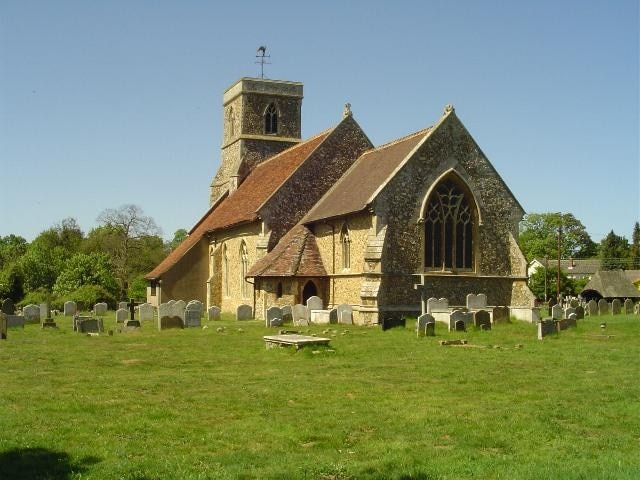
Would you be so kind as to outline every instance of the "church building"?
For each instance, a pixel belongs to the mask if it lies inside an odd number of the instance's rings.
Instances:
[[[252,305],[255,317],[263,320],[267,307],[303,303],[314,294],[322,298],[327,309],[346,302],[352,306],[354,323],[375,324],[385,317],[422,313],[428,297],[446,297],[451,305],[464,305],[467,293],[485,293],[489,305],[510,305],[512,314],[529,320],[534,299],[527,285],[526,262],[516,242],[519,222],[525,212],[449,105],[434,125],[375,148],[346,107],[340,122],[307,140],[301,140],[301,105],[304,90],[302,83],[243,77],[228,89],[223,96],[224,127],[221,164],[211,183],[209,209],[190,231],[188,237],[145,277],[150,281],[146,299],[154,305],[174,299],[197,300],[233,313],[240,304]]]

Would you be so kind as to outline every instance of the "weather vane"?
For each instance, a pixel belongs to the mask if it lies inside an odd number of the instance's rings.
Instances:
[[[270,55],[266,55],[266,46],[260,46],[257,51],[256,59],[257,58],[261,59],[260,60],[253,63],[260,64],[261,66],[261,78],[264,78],[264,65],[267,64],[271,64],[264,59],[269,58],[270,58]]]

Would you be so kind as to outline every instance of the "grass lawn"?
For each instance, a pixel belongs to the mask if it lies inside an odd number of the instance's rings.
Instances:
[[[58,330],[41,330],[37,324],[9,330],[8,340],[0,342],[0,479],[223,479],[227,478],[392,479],[640,479],[640,316],[590,317],[557,336],[536,340],[536,326],[519,322],[497,326],[491,331],[449,332],[438,323],[435,337],[417,339],[412,326],[383,332],[376,328],[331,325],[331,348],[266,349],[261,336],[275,332],[256,321],[238,322],[230,319],[206,324],[208,328],[158,332],[150,321],[141,331],[89,337],[71,331],[71,319],[58,316]],[[442,347],[438,341],[465,337],[472,347]],[[113,312],[105,321],[107,329],[116,329]],[[326,327],[316,326],[299,330],[322,334]],[[601,336],[600,322],[605,320],[607,337]]]

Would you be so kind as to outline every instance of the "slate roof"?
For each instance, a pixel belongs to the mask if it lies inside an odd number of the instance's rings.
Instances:
[[[430,127],[376,148],[364,153],[347,171],[343,176],[320,200],[303,219],[303,223],[309,223],[318,220],[332,218],[351,213],[362,211],[374,199],[377,192],[394,173],[404,160],[434,128]]]
[[[315,237],[311,231],[301,223],[291,229],[278,243],[274,248],[261,259],[257,261],[249,271],[246,277],[292,276],[319,277],[327,275],[320,256]]]
[[[581,293],[592,291],[598,292],[603,298],[640,298],[640,293],[626,276],[624,271],[620,270],[601,270],[595,273],[595,274],[584,288]]]
[[[592,275],[601,268],[601,261],[598,259],[560,259],[560,270],[567,274],[572,275],[582,274],[585,275]],[[557,259],[548,258],[548,267],[557,267]],[[545,263],[545,259],[535,258],[531,262],[537,262],[544,267]]]
[[[291,175],[331,133],[335,126],[272,157],[255,167],[237,189],[216,205],[209,209],[190,231],[188,237],[159,264],[144,277],[148,279],[157,279],[179,262],[181,258],[209,232],[226,228],[258,220],[258,210],[280,187]]]

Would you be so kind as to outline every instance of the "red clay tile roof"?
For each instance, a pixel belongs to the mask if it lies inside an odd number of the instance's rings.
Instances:
[[[145,276],[146,280],[158,278],[170,269],[208,232],[256,220],[258,210],[262,205],[332,132],[332,128],[292,147],[274,156],[255,167],[237,189],[204,215],[192,229],[188,237],[157,266]]]
[[[432,127],[425,129],[394,141],[364,153],[350,168],[344,175],[319,201],[301,221],[305,223],[331,218],[363,210],[372,199],[377,190],[391,175],[407,156],[431,131]]]
[[[327,275],[319,253],[315,237],[308,228],[298,223],[278,243],[272,250],[255,264],[248,273],[247,277],[289,276],[318,277]]]

